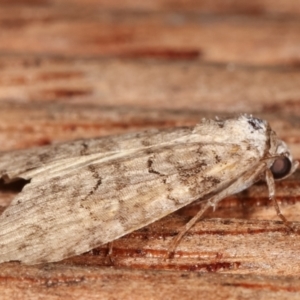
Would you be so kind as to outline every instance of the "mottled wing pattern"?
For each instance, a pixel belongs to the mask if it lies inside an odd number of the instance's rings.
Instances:
[[[120,135],[104,137],[83,140],[78,140],[22,150],[18,150],[6,152],[0,152],[0,178],[4,178],[7,182],[16,178],[30,179],[36,177],[43,172],[49,170],[49,168],[61,170],[65,167],[69,167],[71,165],[75,168],[82,165],[83,163],[88,164],[95,158],[98,160],[102,157],[108,158],[112,155],[120,153],[125,156],[127,151],[133,151],[153,146],[153,145],[173,143],[175,139],[191,134],[193,128],[189,127],[183,128],[159,130],[154,129],[137,133],[131,133]]]
[[[245,172],[255,166],[260,159],[254,154],[246,150],[247,144],[205,143],[182,138],[192,129],[180,129],[175,138],[167,133],[159,137],[155,133],[153,138],[156,142],[146,141],[133,145],[130,141],[126,149],[126,143],[110,148],[110,154],[107,148],[103,151],[106,155],[93,153],[84,155],[86,162],[78,163],[78,158],[61,158],[57,161],[68,159],[67,167],[61,167],[61,172],[48,172],[44,170],[41,176],[33,177],[32,182],[27,185],[0,217],[0,262],[18,260],[30,264],[60,260],[86,251],[124,235],[155,221],[198,199],[224,189]],[[44,168],[54,163],[52,161],[35,169]],[[27,173],[24,167],[14,174]],[[2,162],[9,158],[9,153],[7,158],[0,158],[0,167]],[[247,159],[247,165],[240,163],[242,159]],[[2,174],[15,172],[5,170]],[[59,167],[55,161],[55,171]]]
[[[198,199],[206,199],[214,195],[225,195],[237,192],[252,183],[256,179],[248,175],[254,170],[263,171],[266,164],[260,160],[270,151],[270,128],[266,122],[250,117],[243,116],[225,121],[205,121],[192,128],[179,128],[164,130],[154,130],[132,134],[88,140],[84,140],[15,152],[0,153],[0,176],[8,182],[17,178],[30,179],[30,182],[12,202],[0,217],[0,262],[18,260],[30,264],[55,261],[82,253],[102,244],[113,240],[157,220]]]

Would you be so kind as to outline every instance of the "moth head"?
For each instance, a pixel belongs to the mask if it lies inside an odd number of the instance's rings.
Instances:
[[[291,174],[297,169],[299,162],[294,160],[287,146],[283,141],[279,140],[277,140],[276,151],[275,155],[276,157],[271,166],[270,169],[272,173],[275,180],[279,180],[283,179],[287,177]]]

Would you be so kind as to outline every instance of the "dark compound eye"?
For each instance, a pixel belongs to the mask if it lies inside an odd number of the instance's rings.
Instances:
[[[283,157],[276,159],[270,169],[275,179],[279,179],[284,177],[290,173],[292,166],[292,164],[288,157]]]

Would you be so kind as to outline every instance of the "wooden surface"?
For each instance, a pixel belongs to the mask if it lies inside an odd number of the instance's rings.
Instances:
[[[64,0],[60,1],[40,0],[1,0],[0,5],[0,150],[6,151],[74,139],[91,137],[144,129],[196,124],[202,117],[227,116],[247,112],[268,120],[278,135],[288,143],[295,157],[300,160],[300,4],[295,0],[267,1],[188,1],[172,0],[136,1]],[[0,265],[0,299],[194,299],[200,296],[207,299],[298,299],[300,288],[300,170],[294,176],[276,184],[277,197],[284,215],[295,224],[295,232],[289,232],[278,219],[268,197],[266,185],[261,181],[248,190],[224,200],[215,212],[211,212],[187,234],[179,245],[173,259],[165,261],[163,257],[168,246],[179,230],[200,207],[196,204],[114,242],[112,258],[107,257],[107,245],[58,263],[28,266],[13,262]],[[0,204],[3,210],[21,189],[21,184],[5,186],[0,180]]]

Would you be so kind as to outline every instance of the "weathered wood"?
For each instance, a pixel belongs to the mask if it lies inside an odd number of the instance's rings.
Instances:
[[[296,15],[300,13],[299,4],[294,0],[256,0],[250,1],[228,0],[214,0],[216,1],[204,0],[200,1],[196,0],[164,0],[142,1],[137,2],[133,0],[129,0],[121,2],[118,0],[106,1],[108,0],[87,0],[83,2],[80,0],[62,0],[54,4],[63,6],[70,5],[74,7],[78,6],[87,9],[87,7],[95,10],[100,7],[103,9],[120,11],[149,12],[184,12],[210,14],[232,14],[261,15]],[[34,1],[40,4],[48,4],[47,0],[36,0]]]
[[[45,4],[38,6],[23,6],[1,5],[0,14],[1,33],[0,38],[0,51],[18,54],[59,55],[71,57],[109,57],[114,56],[134,58],[165,58],[173,60],[182,59],[199,60],[212,63],[231,63],[254,65],[299,65],[300,55],[300,21],[296,18],[276,18],[263,15],[247,16],[227,15],[223,16],[214,15],[209,17],[205,14],[173,13],[137,12],[129,10],[127,14],[114,11],[101,10],[101,6],[76,6],[72,8],[68,5]]]
[[[298,277],[288,277],[283,281],[281,276],[268,276],[209,274],[201,274],[193,272],[173,271],[129,270],[124,269],[70,266],[52,264],[47,266],[27,267],[20,267],[17,263],[3,264],[0,273],[0,281],[1,299],[52,299],[116,299],[197,299],[200,295],[206,299],[253,299],[254,292],[256,299],[298,299],[300,282]],[[14,282],[13,288],[7,282]]]
[[[148,270],[166,270],[194,272],[213,272],[231,274],[247,274],[251,277],[245,277],[247,284],[258,279],[252,274],[259,276],[266,286],[273,286],[268,276],[294,276],[300,272],[300,261],[298,253],[300,225],[299,205],[299,171],[290,178],[276,184],[277,195],[283,212],[288,219],[295,222],[295,232],[289,232],[277,218],[274,209],[268,199],[267,188],[264,183],[257,184],[248,190],[221,203],[219,209],[200,222],[184,237],[172,259],[165,261],[164,256],[171,241],[178,231],[199,208],[196,204],[136,232],[124,237],[113,243],[113,253],[110,259],[107,255],[108,247],[104,246],[82,255],[55,264],[74,274],[66,280],[76,284],[65,292],[59,276],[67,276],[54,273],[47,273],[51,288],[54,281],[56,290],[69,297],[88,297],[92,291],[94,282],[84,280],[84,289],[77,284],[81,271],[87,272],[89,268],[97,266],[99,272],[103,272],[105,266],[112,266],[110,277],[118,282],[116,289],[117,297],[125,295],[137,284],[143,284],[144,276],[148,277]],[[79,106],[65,104],[21,105],[4,103],[3,117],[7,114],[6,124],[14,124],[26,110],[27,121],[32,120],[31,127],[43,128],[40,133],[52,131],[52,137],[49,137],[49,143],[56,139],[55,128],[60,135],[60,139],[71,138],[69,130],[63,130],[71,115],[74,124],[80,124],[80,119],[83,115],[93,124],[92,128],[97,128],[97,115],[106,126],[106,134],[110,131],[111,119],[122,120],[119,130],[125,130],[127,124],[132,131],[136,123],[142,128],[149,126],[173,126],[177,120],[181,125],[195,122],[201,113],[188,111],[176,112],[169,110],[148,111],[112,108],[108,109],[98,108],[83,105]],[[300,130],[295,120],[272,114],[267,117],[287,139]],[[32,269],[21,264],[5,264],[0,266],[0,275],[3,270],[18,268],[22,272],[30,269],[37,283],[43,281],[39,278],[40,268],[49,269],[49,264]],[[0,200],[3,205],[7,205],[20,187],[1,185]],[[26,285],[27,280],[15,274],[16,278],[3,276],[6,280],[5,291],[9,297],[15,292],[16,280]],[[145,270],[137,275],[134,284],[125,271],[119,270],[125,280],[117,279],[116,269],[125,268]],[[24,293],[30,297],[44,294],[44,284]],[[163,273],[166,281],[171,281],[175,273]],[[237,297],[235,284],[226,291]],[[33,130],[27,136],[29,144],[35,144],[35,138],[31,139]],[[144,298],[151,298],[151,291],[145,291]],[[139,116],[139,122],[131,123],[133,116]],[[288,277],[283,277],[282,285],[289,281]],[[105,296],[106,292],[97,290],[98,295]],[[57,127],[50,123],[54,121],[61,125]],[[223,291],[220,295],[220,300],[227,294]],[[251,286],[251,292],[256,292],[256,287]],[[82,130],[92,135],[97,133]],[[213,285],[207,285],[206,289],[213,288]],[[194,285],[191,289],[200,292]],[[285,292],[284,287],[282,297],[286,297]],[[171,297],[177,293],[170,291]],[[294,148],[299,149],[297,141]],[[196,285],[202,282],[191,282]],[[17,288],[23,290],[22,285]],[[167,283],[164,288],[169,289]],[[65,123],[58,122],[63,119]],[[142,120],[147,120],[145,125]],[[297,290],[299,286],[292,289]]]
[[[257,67],[218,65],[204,64],[200,62],[188,61],[134,60],[106,59],[94,59],[39,57],[30,55],[1,55],[0,60],[1,71],[0,76],[0,104],[7,101],[28,102],[59,102],[87,104],[88,103],[113,107],[123,105],[145,108],[183,110],[198,110],[217,113],[228,112],[234,113],[245,112],[259,113],[264,112],[277,112],[289,114],[299,114],[300,76],[298,67],[275,67],[269,68]]]
[[[268,1],[193,1],[167,0],[144,1],[67,0],[59,1],[38,0],[0,1],[0,151],[42,145],[66,140],[112,134],[155,127],[166,127],[196,124],[200,118],[248,112],[268,120],[274,129],[290,146],[295,157],[300,159],[299,60],[300,23],[297,17],[300,12],[300,5],[292,0]],[[58,263],[30,267],[16,263],[0,264],[0,299],[130,299],[134,298],[147,299],[194,299],[200,296],[207,299],[297,299],[300,288],[299,275],[300,271],[299,246],[300,212],[299,170],[293,176],[284,181],[276,183],[276,190],[281,209],[287,218],[294,222],[296,230],[289,233],[278,219],[268,197],[266,185],[262,182],[241,193],[223,201],[215,212],[211,212],[184,237],[172,259],[165,261],[163,257],[170,242],[181,226],[199,209],[199,205],[194,205],[114,242],[112,257],[107,257],[107,245],[87,253]],[[4,185],[0,180],[0,204],[3,209],[21,189],[22,184]]]

